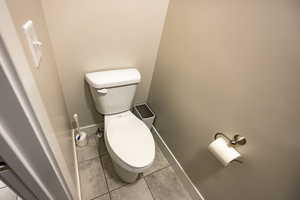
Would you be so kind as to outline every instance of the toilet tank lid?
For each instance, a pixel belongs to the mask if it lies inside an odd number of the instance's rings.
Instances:
[[[85,78],[86,80],[92,87],[97,88],[103,88],[114,87],[138,83],[140,82],[141,76],[138,70],[134,68],[128,68],[130,69],[126,69],[112,70],[95,72],[87,73],[85,74]]]

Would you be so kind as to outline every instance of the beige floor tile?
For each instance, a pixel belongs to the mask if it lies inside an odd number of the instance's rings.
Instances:
[[[146,177],[145,178],[146,181],[153,196],[155,200],[192,200],[187,192],[184,188],[174,171],[171,167],[169,167],[154,173]]]
[[[88,138],[88,142],[87,146],[81,147],[77,147],[77,154],[78,162],[86,161],[87,160],[98,157],[99,156],[97,147],[98,143],[96,139],[96,136],[89,136]]]
[[[92,200],[110,200],[110,197],[108,193],[104,195],[94,199]]]
[[[158,170],[166,167],[170,165],[169,164],[167,160],[160,149],[158,145],[156,143],[155,152],[155,159],[151,167],[144,172],[144,174],[145,176],[150,174]]]
[[[81,186],[82,194],[82,199],[85,200],[89,200],[106,193],[108,192],[103,170],[99,158],[89,160],[79,163],[79,170]]]
[[[153,200],[152,196],[144,179],[140,179],[140,180],[133,184],[129,184],[125,186],[111,192],[111,196],[112,200]]]
[[[106,156],[102,156],[101,158],[103,165],[104,172],[106,177],[109,190],[111,191],[127,184],[121,180],[116,173],[113,167],[112,161],[109,155],[104,155]]]
[[[98,151],[100,156],[107,154],[108,154],[105,144],[104,139],[104,135],[102,138],[98,139],[99,142],[98,147]]]

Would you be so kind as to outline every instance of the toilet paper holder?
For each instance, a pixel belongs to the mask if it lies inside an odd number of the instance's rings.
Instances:
[[[231,145],[235,146],[236,145],[245,145],[247,142],[246,138],[243,136],[237,134],[233,136],[233,139],[230,139],[228,136],[221,132],[219,132],[215,134],[214,138],[215,140],[219,137],[221,137],[219,136],[223,137],[229,141]]]

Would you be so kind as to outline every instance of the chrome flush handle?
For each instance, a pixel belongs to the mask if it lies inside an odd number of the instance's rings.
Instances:
[[[104,89],[106,88],[102,89],[98,89],[97,92],[99,95],[106,95],[108,93],[108,89]]]

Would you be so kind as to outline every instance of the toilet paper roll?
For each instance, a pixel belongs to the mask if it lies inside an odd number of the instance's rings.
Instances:
[[[241,155],[241,154],[234,149],[224,138],[220,137],[209,144],[208,148],[211,153],[225,166],[226,166],[232,161],[242,156]]]
[[[87,133],[81,131],[80,133],[76,135],[76,144],[81,147],[86,146],[88,142]]]

